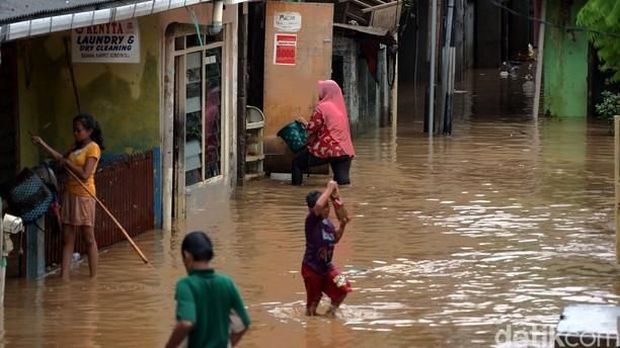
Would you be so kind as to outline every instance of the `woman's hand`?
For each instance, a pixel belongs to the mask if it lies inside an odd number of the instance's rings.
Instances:
[[[44,142],[41,137],[34,135],[31,134],[31,141],[36,145],[43,145],[44,143]]]
[[[34,144],[39,146],[54,159],[54,160],[59,161],[64,157],[48,145],[42,138],[31,133],[31,140]]]
[[[309,125],[308,124],[308,121],[304,118],[301,116],[300,115],[297,119],[297,121],[298,121],[304,125],[305,126]]]

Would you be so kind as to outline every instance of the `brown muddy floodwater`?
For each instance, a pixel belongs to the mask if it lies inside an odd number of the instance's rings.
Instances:
[[[533,121],[528,115],[530,103],[523,95],[522,81],[498,81],[494,72],[482,76],[478,72],[462,89],[470,91],[459,98],[453,136],[429,139],[420,132],[420,121],[402,116],[396,134],[389,129],[376,130],[355,140],[358,156],[352,167],[352,186],[341,191],[354,219],[335,253],[335,261],[349,276],[355,286],[336,320],[304,317],[304,289],[299,270],[304,246],[305,192],[323,186],[328,178],[313,175],[302,189],[269,179],[249,183],[230,198],[218,192],[188,198],[198,209],[191,212],[185,230],[202,229],[209,231],[216,245],[215,267],[233,276],[241,290],[254,323],[241,347],[502,347],[551,346],[550,336],[563,306],[573,303],[617,304],[620,299],[620,281],[615,265],[613,223],[613,142],[604,125],[594,125],[581,121]],[[11,280],[7,285],[3,324],[4,344],[14,347],[162,347],[174,322],[174,283],[184,272],[178,249],[183,233],[148,232],[136,240],[154,264],[154,269],[142,266],[127,244],[120,244],[101,254],[99,279],[90,282],[85,262],[68,285],[53,277],[35,282]],[[527,342],[505,343],[507,331],[525,330]]]

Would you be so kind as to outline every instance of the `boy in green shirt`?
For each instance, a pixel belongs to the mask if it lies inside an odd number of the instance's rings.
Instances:
[[[208,265],[214,255],[212,243],[207,235],[203,232],[191,232],[185,236],[182,245],[182,256],[188,275],[177,282],[175,299],[177,303],[176,315],[177,323],[166,346],[168,348],[178,347],[188,335],[188,348],[226,348],[230,345],[235,346],[247,330],[250,324],[250,320],[238,291],[233,281],[227,276],[216,272]],[[236,315],[243,325],[230,325]]]

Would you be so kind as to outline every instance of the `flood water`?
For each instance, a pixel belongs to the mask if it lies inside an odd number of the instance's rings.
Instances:
[[[459,95],[452,137],[436,136],[431,142],[422,132],[419,117],[411,118],[402,110],[398,130],[379,129],[354,140],[358,154],[352,169],[352,186],[341,190],[353,219],[335,253],[335,263],[348,274],[354,288],[336,320],[304,317],[304,289],[299,270],[304,248],[305,193],[324,185],[328,177],[311,176],[300,189],[279,180],[251,181],[232,197],[220,192],[189,196],[189,204],[195,206],[183,229],[207,229],[215,242],[215,267],[231,275],[240,287],[254,325],[242,342],[241,347],[552,347],[551,334],[563,306],[573,303],[617,304],[620,300],[620,281],[615,264],[613,225],[613,141],[604,125],[568,120],[532,120],[529,87],[520,80],[498,80],[494,72],[476,72],[459,88],[468,92]],[[7,346],[94,347],[163,347],[174,322],[174,283],[184,272],[179,249],[183,233],[148,232],[135,239],[155,266],[143,266],[125,242],[101,254],[99,278],[91,282],[85,262],[67,285],[53,276],[40,281],[10,280],[7,284],[3,324],[4,342]],[[523,330],[529,334],[522,343],[505,343],[507,334]]]

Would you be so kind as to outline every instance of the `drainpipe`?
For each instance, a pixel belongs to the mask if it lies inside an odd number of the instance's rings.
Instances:
[[[220,0],[213,2],[213,7],[212,18],[211,22],[207,27],[208,34],[212,36],[219,34],[221,32],[223,24],[222,25],[223,11],[224,3]]]

